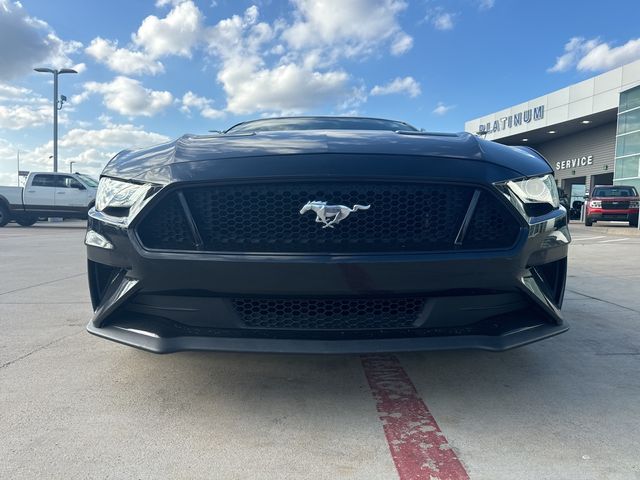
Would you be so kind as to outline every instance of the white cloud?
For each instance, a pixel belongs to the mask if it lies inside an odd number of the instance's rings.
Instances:
[[[596,39],[587,40],[582,37],[572,37],[565,45],[564,50],[564,54],[556,58],[556,61],[554,65],[547,70],[550,72],[562,72],[574,67],[583,56],[598,45],[598,40]]]
[[[283,57],[278,64],[270,68],[264,60],[262,51],[270,41],[274,40],[274,29],[269,24],[258,22],[259,10],[254,6],[246,10],[243,16],[235,15],[230,18],[222,20],[207,32],[207,38],[210,51],[221,59],[221,65],[217,77],[227,96],[227,110],[235,114],[243,114],[259,112],[300,113],[326,103],[339,104],[347,99],[352,90],[349,86],[349,75],[342,70],[315,71],[318,59],[313,52],[307,52],[306,60],[301,64]]]
[[[98,61],[106,65],[115,72],[127,75],[141,75],[145,74],[156,75],[165,71],[164,66],[158,58],[173,55],[191,57],[192,49],[201,39],[203,31],[203,15],[192,0],[158,0],[155,6],[162,7],[168,5],[174,6],[163,19],[153,15],[146,17],[142,22],[136,33],[132,34],[132,44],[125,47],[118,47],[118,41],[95,37],[84,51]]]
[[[447,12],[439,12],[433,16],[432,21],[435,28],[439,30],[449,30],[453,29],[454,25],[454,14]]]
[[[164,72],[164,67],[161,62],[155,60],[146,53],[118,47],[117,41],[111,41],[96,36],[85,50],[85,52],[101,63],[106,64],[110,69],[119,73],[130,75],[149,74],[153,75]]]
[[[258,7],[252,6],[246,10],[242,16],[236,15],[220,21],[214,26],[207,30],[205,36],[209,51],[216,54],[225,60],[236,60],[238,55],[249,56],[253,62],[258,56],[262,47],[274,37],[274,31],[268,23],[258,22]]]
[[[172,103],[173,97],[169,91],[157,91],[146,88],[137,80],[122,76],[118,76],[113,81],[104,83],[90,82],[83,84],[84,91],[71,99],[73,103],[80,103],[93,94],[101,94],[103,98],[103,104],[109,109],[126,116],[152,116],[162,111]]]
[[[397,20],[397,15],[408,7],[404,0],[328,0],[321,2],[314,0],[291,0],[296,10],[295,15],[298,19],[284,31],[282,36],[293,49],[302,49],[327,47],[334,57],[341,56],[351,57],[372,54],[382,43],[403,35],[409,37],[401,29]],[[410,46],[406,38],[399,42],[406,47]],[[395,52],[403,53],[396,42]]]
[[[401,31],[395,38],[391,46],[391,53],[397,56],[401,55],[405,53],[412,48],[413,44],[413,38],[405,33]]]
[[[73,64],[72,69],[76,70],[79,74],[84,72],[85,70],[86,72],[87,67],[85,63],[78,63],[74,65]]]
[[[577,65],[577,69],[583,71],[599,71],[612,69],[631,62],[640,59],[640,38],[630,40],[626,43],[617,47],[612,47],[606,43],[600,43],[586,53],[580,60]]]
[[[5,186],[18,186],[18,184],[17,173],[8,173],[0,172],[0,185]]]
[[[19,130],[32,127],[37,127],[52,122],[52,111],[51,100],[40,95],[27,88],[8,84],[0,83],[0,129],[9,130]],[[60,112],[60,119],[61,123],[66,122],[67,118],[64,112]]]
[[[169,140],[167,136],[154,132],[146,131],[142,126],[130,124],[115,124],[111,123],[104,128],[98,129],[90,129],[78,128],[70,130],[59,139],[59,161],[60,169],[67,169],[70,161],[75,161],[74,170],[97,176],[111,157],[121,150],[128,148],[137,148],[165,142]],[[50,170],[51,166],[50,156],[53,148],[52,141],[49,141],[31,150],[20,148],[21,169],[32,171]],[[0,141],[0,159],[15,159],[17,147],[6,142]]]
[[[453,105],[447,105],[442,102],[438,102],[437,106],[436,106],[432,112],[434,114],[440,116],[442,116],[448,113],[451,109],[455,108],[455,106]]]
[[[18,102],[29,101],[33,95],[33,91],[27,88],[14,86],[13,85],[0,83],[0,102],[7,101]],[[44,100],[41,96],[40,98]]]
[[[223,111],[213,108],[213,100],[195,94],[191,91],[189,91],[182,96],[182,105],[179,109],[186,114],[190,114],[192,108],[198,110],[202,117],[211,119],[223,117],[225,115]]]
[[[98,129],[73,129],[67,132],[59,141],[59,154],[62,164],[68,165],[70,161],[75,161],[74,170],[97,176],[110,158],[120,151],[126,148],[139,148],[165,142],[170,139],[166,136],[158,133],[146,131],[143,127],[130,124],[110,124],[106,128]],[[52,147],[51,142],[42,147],[45,152],[50,151]]]
[[[176,55],[190,57],[192,48],[199,39],[202,29],[203,15],[193,1],[176,2],[173,9],[162,19],[152,15],[145,18],[136,33],[132,37],[134,43],[143,49],[153,58],[169,55]]]
[[[33,67],[41,63],[55,67],[70,67],[73,63],[69,56],[77,51],[83,44],[74,41],[66,42],[58,37],[46,22],[28,15],[20,2],[11,2],[7,0],[0,0],[0,53],[0,79],[10,79],[30,72]]]
[[[271,69],[266,68],[253,70],[248,75],[241,61],[228,63],[218,76],[228,96],[227,110],[237,114],[250,113],[257,111],[271,111],[294,114],[303,112],[323,104],[339,102],[348,94],[348,75],[341,71],[331,71],[323,73],[307,70],[295,64],[282,65]]]
[[[573,37],[564,45],[564,52],[561,56],[557,57],[554,65],[547,70],[550,72],[562,72],[575,68],[579,71],[602,71],[612,69],[634,61],[640,59],[640,38],[632,39],[621,45],[617,46],[613,46],[609,43],[604,42],[597,38],[589,39],[582,37]]]
[[[396,94],[406,94],[413,98],[419,96],[421,93],[421,88],[419,83],[411,75],[403,78],[398,77],[386,84],[381,86],[377,85],[372,88],[370,94],[374,96]]]
[[[11,185],[18,185],[17,174],[17,147],[6,140],[0,138],[0,166],[4,167],[4,171],[0,171],[0,185],[6,186]]]
[[[52,122],[52,106],[43,104],[38,106],[13,104],[15,105],[0,105],[0,129],[15,130],[40,126]]]
[[[98,129],[83,129],[79,128],[70,130],[59,140],[59,147],[72,148],[85,147],[114,150],[118,151],[127,148],[134,148],[153,145],[164,142],[169,140],[169,138],[161,134],[145,131],[142,126],[138,126],[131,124],[115,124],[111,123],[106,128]]]
[[[175,6],[185,1],[186,0],[156,0],[155,5],[157,8],[161,8],[167,6]]]
[[[478,8],[481,10],[488,10],[493,8],[495,4],[495,0],[479,0],[478,3]]]

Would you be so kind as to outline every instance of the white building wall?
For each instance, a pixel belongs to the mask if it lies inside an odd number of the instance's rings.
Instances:
[[[634,62],[548,94],[485,116],[474,119],[465,123],[465,131],[476,134],[489,124],[491,131],[496,121],[500,127],[499,131],[492,131],[485,136],[486,139],[495,140],[516,134],[526,134],[526,132],[543,128],[550,128],[556,124],[571,120],[578,119],[584,116],[617,108],[619,100],[619,92],[640,84],[640,60]],[[538,120],[532,120],[519,126],[502,128],[505,119],[540,106],[544,107],[544,117]]]

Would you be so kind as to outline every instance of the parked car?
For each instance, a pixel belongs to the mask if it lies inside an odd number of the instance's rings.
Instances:
[[[0,186],[0,228],[12,220],[23,226],[31,226],[41,217],[78,218],[86,218],[88,210],[94,205],[97,188],[97,182],[91,177],[78,173],[31,172],[28,176],[24,187]]]
[[[563,189],[559,187],[558,190],[560,205],[562,205],[568,212],[570,209],[570,201],[569,197]]]
[[[211,350],[326,353],[476,348],[503,351],[567,331],[560,309],[563,299],[570,237],[565,207],[560,206],[553,170],[542,156],[530,148],[504,146],[467,133],[426,133],[400,121],[346,117],[301,117],[262,119],[239,124],[218,135],[186,135],[175,141],[140,150],[126,150],[113,157],[101,174],[95,208],[90,210],[86,237],[89,287],[95,314],[88,325],[88,332],[117,342],[159,353],[187,350]]]
[[[569,218],[572,220],[581,220],[582,208],[584,204],[584,201],[574,200],[571,207],[569,210]]]
[[[591,226],[598,221],[628,221],[630,225],[637,228],[640,197],[635,187],[631,186],[613,185],[607,186],[595,186],[587,202],[585,221],[585,226]]]

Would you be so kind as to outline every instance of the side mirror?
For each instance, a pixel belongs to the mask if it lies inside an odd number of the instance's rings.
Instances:
[[[80,190],[86,190],[86,187],[84,185],[80,184],[76,187],[74,187]]]

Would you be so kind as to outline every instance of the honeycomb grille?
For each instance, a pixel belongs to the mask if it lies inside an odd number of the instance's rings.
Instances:
[[[165,249],[190,250],[194,248],[194,240],[189,229],[183,209],[179,201],[178,196],[174,194],[163,198],[149,213],[145,218],[144,227],[138,230],[139,236],[141,241],[147,248],[156,249]]]
[[[480,197],[466,235],[464,239],[464,244],[465,248],[474,249],[479,249],[486,248],[489,244],[495,248],[507,248],[513,244],[518,234],[519,226],[514,220],[512,215],[499,203],[491,196],[483,193]]]
[[[424,307],[425,298],[410,297],[408,298],[388,298],[378,299],[356,298],[289,299],[233,299],[233,305],[240,317],[247,327],[255,328],[301,330],[358,330],[408,328],[413,326]]]
[[[343,253],[443,251],[468,248],[481,249],[510,247],[515,241],[519,227],[514,217],[490,194],[483,192],[469,233],[470,245],[455,246],[454,242],[474,191],[475,187],[443,184],[350,182],[318,182],[310,183],[244,184],[186,187],[183,191],[206,251],[229,252]],[[138,228],[142,242],[147,248],[164,249],[195,250],[186,222],[176,217],[175,206],[179,206],[175,191],[153,208],[152,214],[145,217]],[[323,224],[316,222],[316,215],[312,210],[300,215],[300,209],[309,201],[315,200],[348,206],[370,205],[370,209],[355,211],[333,228],[323,228]],[[173,210],[165,211],[165,201]]]

